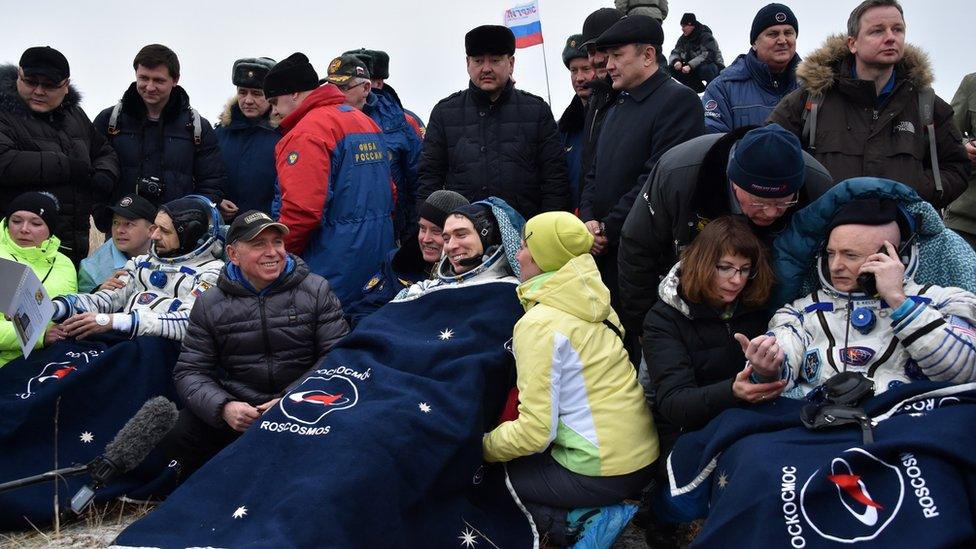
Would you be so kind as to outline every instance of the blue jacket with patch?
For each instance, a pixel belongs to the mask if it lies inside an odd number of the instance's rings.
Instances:
[[[417,240],[416,235],[403,242],[399,249],[392,250],[378,272],[373,275],[363,287],[359,299],[346,307],[346,321],[353,330],[359,322],[395,298],[401,291],[422,280],[429,278],[433,265],[424,262]]]
[[[748,53],[739,55],[734,62],[709,83],[702,97],[705,114],[706,130],[711,133],[727,133],[737,128],[749,125],[763,125],[781,99],[797,87],[795,69],[801,58],[795,54],[785,72],[774,76],[770,71],[768,65],[758,59],[753,50]]]
[[[370,118],[358,110],[344,104],[346,98],[333,84],[326,84],[313,91],[296,110],[280,122],[284,135],[276,147],[276,164],[281,195],[279,218],[291,230],[285,237],[285,246],[288,251],[301,257],[315,273],[327,279],[344,306],[358,298],[362,288],[383,262],[394,243],[392,215],[394,206],[393,187],[387,153],[382,132]]]
[[[418,177],[417,170],[423,142],[408,121],[407,116],[395,96],[382,89],[373,89],[368,96],[363,111],[381,128],[388,151],[391,175],[396,186],[397,194],[394,221],[395,233],[398,239],[403,240],[417,232],[416,198]]]
[[[276,174],[275,167],[275,146],[281,137],[267,115],[255,120],[247,119],[239,109],[235,96],[226,106],[215,132],[224,164],[227,169],[227,182],[225,188],[225,198],[235,203],[241,213],[252,209],[270,213],[275,191]]]

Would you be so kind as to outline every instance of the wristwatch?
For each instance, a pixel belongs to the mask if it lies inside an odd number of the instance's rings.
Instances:
[[[103,326],[109,325],[111,321],[111,317],[108,314],[100,313],[95,316],[95,321],[98,325]]]

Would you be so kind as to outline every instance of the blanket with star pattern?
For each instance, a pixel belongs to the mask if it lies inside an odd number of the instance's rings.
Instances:
[[[368,317],[275,406],[256,421],[246,433],[195,473],[157,509],[125,530],[114,543],[128,547],[469,547],[530,547],[538,543],[534,527],[515,496],[508,489],[504,469],[483,466],[481,437],[492,427],[514,382],[514,360],[509,348],[513,326],[523,311],[516,297],[514,278],[442,286],[413,300],[390,303]]]
[[[66,340],[13,361],[0,368],[0,482],[6,482],[88,462],[104,453],[105,446],[148,399],[161,395],[173,399],[172,372],[179,353],[179,343],[165,338],[144,336],[133,339],[111,334],[104,334],[87,340]],[[68,510],[70,498],[91,478],[84,474],[0,493],[0,530],[24,530],[47,525],[53,520],[55,494],[62,512]],[[115,479],[97,492],[96,503],[124,495],[140,499],[143,487],[153,492],[167,464],[154,452],[143,464],[130,474]]]

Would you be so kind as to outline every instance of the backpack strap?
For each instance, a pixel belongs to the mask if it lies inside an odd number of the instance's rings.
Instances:
[[[918,105],[921,124],[925,128],[926,138],[928,140],[930,160],[936,192],[941,196],[943,193],[943,187],[939,167],[937,146],[934,123],[934,115],[935,93],[933,87],[924,87],[919,89],[918,94]]]
[[[809,92],[801,118],[803,122],[803,127],[801,135],[801,141],[806,141],[808,151],[812,153],[816,149],[815,140],[817,129],[817,120],[820,106],[823,100],[823,95],[819,93]]]
[[[194,145],[199,146],[203,140],[201,138],[202,134],[202,125],[201,118],[197,110],[191,107],[190,110],[192,119],[193,137]]]
[[[120,132],[118,128],[118,121],[122,108],[123,102],[120,100],[113,108],[110,115],[107,132],[110,138],[119,134]]]
[[[622,334],[615,324],[614,324],[608,319],[603,320],[603,324],[607,327],[622,341],[624,339]]]

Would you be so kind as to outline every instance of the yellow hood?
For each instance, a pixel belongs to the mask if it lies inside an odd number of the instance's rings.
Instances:
[[[574,258],[557,271],[541,274],[521,284],[517,290],[518,296],[527,312],[537,303],[542,303],[572,315],[585,321],[598,323],[608,319],[611,310],[609,290],[603,283],[593,257],[589,253]]]

